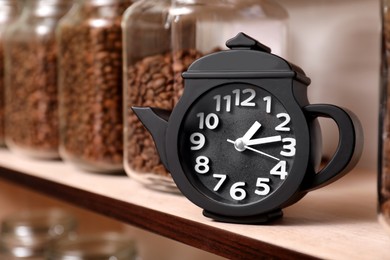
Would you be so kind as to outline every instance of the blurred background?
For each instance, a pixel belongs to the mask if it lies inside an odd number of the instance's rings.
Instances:
[[[311,103],[329,103],[345,107],[354,112],[361,120],[364,130],[365,138],[363,154],[358,167],[375,170],[377,166],[378,113],[379,103],[380,49],[380,1],[360,0],[343,0],[339,1],[333,0],[278,0],[288,11],[290,16],[289,53],[291,61],[302,67],[312,81],[308,91]],[[324,120],[322,129],[324,134],[324,149],[329,154],[335,149],[337,138],[333,123],[329,120]]]

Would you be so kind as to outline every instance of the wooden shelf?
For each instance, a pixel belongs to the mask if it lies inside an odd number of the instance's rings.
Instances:
[[[227,258],[249,258],[270,257],[288,259],[308,259],[312,258],[329,259],[382,259],[389,258],[390,237],[378,222],[376,215],[376,173],[356,170],[337,182],[319,190],[312,192],[296,204],[284,210],[284,218],[267,225],[240,225],[214,222],[202,216],[201,210],[182,196],[150,190],[126,176],[110,176],[83,172],[61,161],[38,161],[13,154],[6,150],[0,150],[0,177],[6,180],[63,200],[138,227]]]

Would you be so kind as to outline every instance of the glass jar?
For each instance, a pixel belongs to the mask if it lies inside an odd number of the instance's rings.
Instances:
[[[53,242],[70,237],[75,236],[76,223],[76,219],[71,215],[64,211],[57,209],[26,211],[7,216],[2,222],[1,226],[0,241],[0,255],[1,259],[43,259]]]
[[[59,20],[70,8],[72,1],[64,0],[29,0],[24,2],[23,10],[20,16],[7,30],[5,34],[5,136],[6,144],[11,150],[37,158],[58,158],[59,132],[58,120],[57,83],[57,46],[54,31]]]
[[[121,21],[123,12],[131,5],[132,0],[80,0],[60,22],[57,33],[60,57],[59,86],[60,136],[60,154],[63,159],[70,162],[83,169],[98,172],[110,172],[123,171],[123,135],[122,90],[122,42]]]
[[[379,220],[390,233],[390,76],[389,72],[390,56],[390,0],[382,0],[382,38],[381,73],[380,105],[379,130],[379,150],[378,154],[379,158],[378,175],[378,197],[379,201],[378,208]]]
[[[4,135],[4,52],[3,43],[4,33],[6,29],[13,21],[17,16],[19,12],[18,5],[16,0],[5,0],[0,2],[0,146],[5,146]]]
[[[151,136],[131,110],[131,106],[150,106],[171,111],[183,92],[183,80],[181,75],[193,61],[206,54],[225,49],[225,42],[240,32],[246,33],[272,48],[274,53],[287,56],[287,24],[288,14],[281,6],[270,0],[140,0],[127,10],[123,18],[124,48],[124,109],[125,113],[124,154],[124,162],[126,173],[151,188],[160,190],[177,192],[177,190],[170,175],[161,163]]]
[[[86,235],[77,237],[73,239],[62,240],[57,242],[49,251],[47,259],[50,260],[107,260],[113,259],[118,260],[133,260],[137,259],[137,255],[134,242],[131,238],[126,235],[118,233],[102,233],[104,234]]]

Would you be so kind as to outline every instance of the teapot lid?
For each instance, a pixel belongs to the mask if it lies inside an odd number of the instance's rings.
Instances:
[[[216,52],[205,56],[197,60],[190,65],[187,71],[183,73],[183,78],[189,79],[194,78],[201,78],[205,79],[210,78],[293,78],[307,85],[311,82],[302,69],[280,57],[271,53],[271,49],[244,33],[240,32],[233,38],[227,41],[226,46],[230,49],[224,51]]]

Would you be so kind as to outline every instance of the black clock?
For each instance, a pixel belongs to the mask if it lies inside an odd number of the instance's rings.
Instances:
[[[356,164],[362,149],[362,133],[360,124],[352,113],[336,106],[324,104],[314,105],[309,104],[306,90],[311,81],[300,68],[275,55],[270,53],[270,49],[245,34],[241,33],[227,42],[228,50],[208,55],[194,62],[183,75],[185,82],[185,89],[182,97],[173,111],[164,111],[157,108],[141,107],[133,107],[134,111],[153,136],[162,161],[171,174],[180,191],[192,202],[204,209],[204,215],[219,221],[242,223],[263,223],[282,216],[282,209],[298,201],[309,191],[331,183],[345,174]],[[335,121],[339,130],[339,145],[331,161],[321,171],[317,170],[321,157],[321,132],[317,121],[317,117],[329,117]]]

